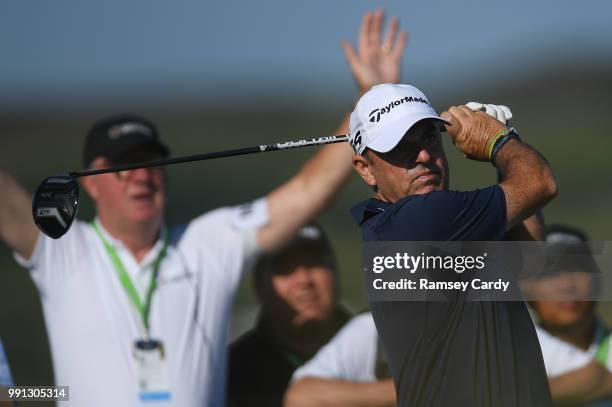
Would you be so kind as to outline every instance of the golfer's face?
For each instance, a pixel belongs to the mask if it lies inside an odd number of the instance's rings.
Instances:
[[[308,322],[321,321],[331,317],[335,307],[335,278],[330,268],[326,265],[322,254],[315,250],[296,249],[287,251],[275,262],[270,278],[272,295],[263,300],[268,302],[267,307],[276,318],[288,319],[294,325],[301,325]]]
[[[394,149],[386,153],[379,153],[369,152],[368,157],[372,163],[372,171],[379,191],[389,202],[394,202],[407,195],[424,194],[434,191],[447,189],[448,166],[442,143],[440,125],[432,120],[424,120],[414,125]]]
[[[144,222],[158,219],[163,215],[164,203],[164,179],[163,168],[148,168],[107,174],[97,175],[95,180],[98,193],[95,199],[99,211],[104,211],[106,215],[123,222]],[[94,167],[102,168],[114,165],[101,157],[94,161]]]

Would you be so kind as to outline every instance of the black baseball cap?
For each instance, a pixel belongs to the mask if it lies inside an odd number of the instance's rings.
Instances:
[[[114,163],[142,162],[157,158],[166,158],[170,152],[167,146],[161,141],[156,126],[150,121],[137,115],[126,113],[122,113],[103,118],[94,123],[87,135],[83,151],[83,166],[88,167],[95,158],[101,156]]]
[[[280,257],[293,250],[312,250],[322,254],[323,260],[335,275],[337,267],[334,253],[331,244],[327,235],[321,226],[313,222],[301,228],[294,237],[287,242],[279,249],[270,253],[261,255],[255,266],[255,285],[258,286],[263,280],[268,272],[274,268],[275,263]]]
[[[555,224],[547,227],[546,234],[546,260],[544,274],[550,275],[554,275],[564,271],[578,270],[578,271],[594,273],[602,273],[594,257],[589,243],[589,239],[585,232],[577,228],[567,225]]]

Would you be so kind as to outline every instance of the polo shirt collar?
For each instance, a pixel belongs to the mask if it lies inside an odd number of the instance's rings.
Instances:
[[[149,268],[154,263],[163,247],[164,246],[163,233],[161,233],[154,245],[152,247],[147,253],[140,263],[137,262],[129,250],[120,239],[114,237],[108,232],[100,221],[97,216],[95,219],[101,233],[108,243],[112,245],[121,255],[126,255],[131,256],[134,261],[140,268],[142,270]],[[162,231],[166,226],[162,224]]]
[[[359,203],[351,208],[350,212],[356,222],[361,225],[366,221],[375,216],[386,211],[392,204],[387,202],[382,201],[375,198],[371,198],[366,200]]]

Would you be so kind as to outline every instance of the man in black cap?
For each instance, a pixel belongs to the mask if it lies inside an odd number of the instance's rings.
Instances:
[[[152,236],[158,233],[161,226],[165,202],[163,168],[150,168],[122,172],[103,177],[88,177],[83,179],[83,185],[90,196],[95,200],[98,216],[103,224],[122,231],[126,238],[124,244],[133,246],[136,261],[148,251],[145,243],[141,248],[137,240],[142,236]],[[85,167],[102,168],[120,164],[143,162],[164,158],[169,155],[169,149],[160,139],[156,127],[147,119],[131,114],[120,114],[100,120],[93,125],[86,139],[83,154],[83,163]],[[139,237],[135,239],[129,238],[133,234]],[[145,240],[150,242],[151,238]]]
[[[14,245],[17,261],[29,271],[40,292],[57,383],[70,386],[70,401],[76,405],[99,406],[131,406],[152,401],[173,406],[224,406],[227,333],[234,293],[242,276],[259,253],[273,250],[321,210],[342,185],[350,172],[339,158],[349,159],[348,145],[340,144],[323,148],[296,177],[267,196],[245,205],[214,210],[194,219],[183,230],[167,229],[163,222],[165,203],[165,179],[162,168],[149,168],[94,176],[82,179],[82,186],[95,203],[96,216],[92,222],[75,221],[69,232],[57,241],[38,233],[29,214],[29,197],[21,190],[15,189],[21,205],[14,207],[26,226],[19,233],[30,234],[26,245]],[[97,168],[164,157],[169,153],[149,121],[133,115],[119,115],[97,122],[88,135],[84,151],[86,167]],[[2,234],[9,243],[16,235]]]
[[[97,216],[91,223],[76,220],[67,234],[56,241],[39,233],[32,220],[29,194],[6,172],[0,171],[0,236],[14,252],[18,261],[28,269],[40,292],[49,336],[57,384],[70,385],[70,400],[73,405],[92,406],[132,406],[152,402],[162,405],[187,406],[223,406],[225,402],[225,376],[228,321],[236,286],[256,255],[276,250],[329,204],[350,174],[350,149],[345,143],[325,146],[292,178],[263,198],[242,206],[221,208],[196,217],[179,234],[164,227],[165,181],[162,169],[152,168],[99,175],[83,179],[83,187],[95,202]],[[94,168],[164,157],[169,151],[159,140],[155,127],[145,119],[130,115],[110,117],[95,124],[89,134],[84,151],[85,165]],[[366,14],[361,30],[359,53],[345,45],[351,68],[362,93],[377,83],[398,81],[400,63],[406,36],[397,34],[397,21],[392,22],[388,35],[381,41],[382,11]],[[336,134],[346,134],[348,121],[346,117]]]
[[[284,394],[294,371],[314,355],[320,348],[330,340],[349,318],[348,312],[342,308],[338,301],[339,295],[336,266],[332,249],[324,232],[318,225],[310,224],[299,231],[297,236],[284,247],[259,259],[255,270],[254,286],[261,308],[256,327],[246,333],[232,344],[230,354],[229,383],[229,402],[232,407],[250,406],[281,407]]]
[[[146,119],[132,114],[118,114],[101,120],[95,123],[90,130],[86,139],[83,154],[83,163],[84,167],[90,166],[99,155],[113,162],[121,162],[167,157],[170,149],[160,140],[157,129],[153,123]]]
[[[21,190],[16,190],[22,199],[17,210],[27,227],[21,233],[32,234],[26,246],[14,246],[17,261],[29,271],[40,292],[47,327],[57,383],[70,386],[70,401],[76,405],[99,406],[131,406],[152,401],[174,406],[224,405],[227,333],[234,293],[242,276],[259,253],[274,250],[324,207],[349,175],[349,168],[338,157],[348,158],[348,146],[341,144],[323,148],[296,177],[267,196],[245,205],[214,210],[196,218],[180,231],[164,227],[165,179],[162,168],[150,168],[92,176],[82,180],[83,187],[95,203],[96,216],[91,223],[76,220],[68,233],[57,241],[38,233],[29,215],[29,197]],[[84,160],[88,167],[97,168],[164,157],[169,153],[149,121],[133,115],[118,115],[97,122],[90,131],[84,148]]]

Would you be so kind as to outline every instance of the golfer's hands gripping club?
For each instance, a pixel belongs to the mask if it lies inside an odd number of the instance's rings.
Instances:
[[[375,85],[385,83],[396,83],[400,82],[401,61],[407,40],[407,33],[402,31],[398,35],[399,23],[396,17],[392,17],[383,39],[382,34],[382,28],[384,21],[384,13],[382,9],[377,11],[365,13],[361,25],[357,50],[347,41],[342,41],[342,46],[349,65],[361,92],[365,92]]]
[[[469,102],[465,105],[474,112],[478,111],[482,111],[486,113],[490,116],[498,120],[508,126],[510,125],[510,120],[513,116],[512,112],[507,106],[501,105],[485,104],[477,102]]]
[[[456,147],[468,158],[479,161],[489,161],[489,157],[487,148],[491,140],[501,133],[507,130],[505,124],[481,111],[474,112],[468,107],[464,105],[460,106],[452,106],[446,111],[442,113],[441,117],[451,124],[446,126],[446,131],[451,137]]]

